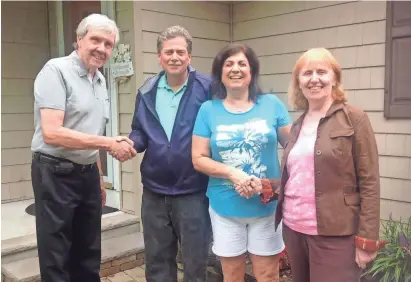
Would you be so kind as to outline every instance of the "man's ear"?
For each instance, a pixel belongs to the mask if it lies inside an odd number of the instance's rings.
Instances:
[[[192,56],[190,52],[188,55],[189,59],[189,65],[191,65]]]
[[[80,42],[82,41],[82,37],[78,36],[77,37],[77,48],[79,48],[81,43]]]

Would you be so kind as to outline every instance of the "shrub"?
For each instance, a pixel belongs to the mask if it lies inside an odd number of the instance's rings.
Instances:
[[[391,215],[389,220],[382,223],[383,238],[389,242],[383,248],[377,252],[377,257],[368,271],[363,275],[381,276],[381,282],[411,282],[411,217],[408,218],[408,222],[401,219],[398,221],[393,221]]]

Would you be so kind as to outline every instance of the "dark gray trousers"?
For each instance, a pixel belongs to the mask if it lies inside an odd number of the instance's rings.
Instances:
[[[99,276],[101,257],[101,210],[100,181],[97,165],[87,165],[84,169],[77,165],[72,170],[64,171],[58,171],[60,161],[52,161],[48,158],[43,161],[39,159],[32,159],[32,182],[35,200],[37,241],[41,278],[41,282],[100,282]]]
[[[142,201],[142,218],[145,248],[145,261],[146,265],[145,269],[147,282],[177,282],[177,269],[176,258],[178,247],[178,241],[181,244],[184,269],[184,282],[206,282],[206,272],[211,231],[208,209],[208,199],[205,194],[205,191],[186,195],[170,196],[157,194],[144,187]]]

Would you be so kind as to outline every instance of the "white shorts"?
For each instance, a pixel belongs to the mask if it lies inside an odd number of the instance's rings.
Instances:
[[[217,256],[226,257],[233,257],[241,255],[247,252],[247,251],[252,254],[262,256],[269,256],[279,254],[284,250],[285,246],[282,235],[282,222],[279,225],[276,231],[275,228],[275,213],[272,214],[266,217],[248,218],[240,218],[220,216],[210,206],[209,210],[212,226],[214,240],[212,250]]]

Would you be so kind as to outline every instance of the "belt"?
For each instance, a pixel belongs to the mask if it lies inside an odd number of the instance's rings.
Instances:
[[[52,164],[56,165],[62,163],[72,163],[76,169],[80,169],[81,171],[93,169],[96,164],[96,163],[89,164],[83,165],[85,164],[78,164],[66,159],[60,158],[55,157],[53,156],[38,152],[33,152],[32,154],[32,158],[40,162]]]

